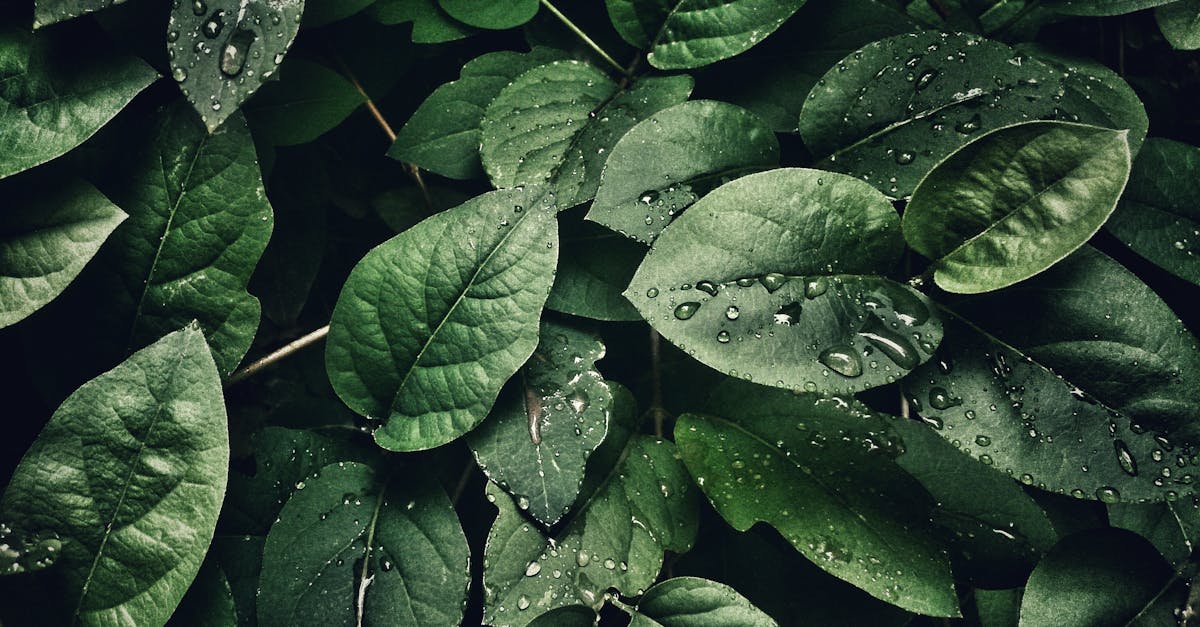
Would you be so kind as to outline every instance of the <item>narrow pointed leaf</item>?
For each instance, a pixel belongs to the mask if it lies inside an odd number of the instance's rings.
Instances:
[[[571,217],[560,217],[560,235],[563,247],[572,253],[561,258],[555,282],[546,304],[548,309],[587,318],[608,321],[641,321],[640,314],[622,294],[646,253],[645,247],[597,224]]]
[[[848,394],[897,380],[929,357],[941,338],[941,326],[924,295],[881,276],[893,267],[901,249],[897,214],[883,196],[865,183],[840,174],[804,169],[780,169],[743,177],[713,191],[669,226],[647,255],[624,294],[661,335],[706,365],[738,377],[786,389]]]
[[[694,577],[676,577],[655,585],[640,599],[632,616],[631,627],[774,627],[779,624],[751,603],[734,589],[721,583]]]
[[[605,348],[598,336],[555,323],[542,322],[538,347],[486,421],[469,435],[467,441],[485,474],[517,499],[519,506],[547,527],[556,523],[575,501],[582,483],[587,459],[605,438],[612,406],[612,392],[594,364],[604,356]]]
[[[675,438],[686,467],[721,515],[734,528],[744,532],[760,520],[774,527],[804,556],[829,573],[860,588],[874,596],[913,612],[935,616],[958,616],[958,606],[948,557],[927,524],[934,503],[920,485],[894,462],[901,444],[884,420],[836,398],[818,398],[731,382],[716,389],[703,414],[683,414],[675,426]]]
[[[1167,5],[1162,6],[1156,9],[1155,16],[1160,29],[1163,35],[1176,50],[1195,50],[1200,48],[1200,1],[1194,0],[1180,0]]]
[[[0,27],[0,79],[4,87],[0,102],[0,179],[41,164],[65,153],[80,144],[110,120],[157,77],[156,72],[141,59],[115,51],[111,43],[89,24],[74,24],[33,35],[20,28]]]
[[[739,54],[750,48],[772,33],[804,4],[804,0],[736,0],[714,3],[697,0],[607,0],[606,4],[613,24],[622,37],[633,46],[648,49],[647,59],[652,66],[661,69],[683,69],[701,67]]]
[[[1038,274],[1076,250],[1095,234],[1113,211],[1128,179],[1131,163],[1128,132],[1057,122],[1036,122],[1017,125],[986,134],[940,162],[918,186],[904,213],[904,236],[914,250],[935,261],[934,281],[947,292],[978,293],[1003,288]]]
[[[487,2],[478,2],[474,0],[437,0],[440,7],[451,17],[468,25],[480,28],[499,30],[514,28],[528,22],[537,13],[539,6],[538,0],[491,0]]]
[[[531,355],[537,344],[539,318],[552,282],[558,254],[556,208],[535,189],[494,191],[434,216],[373,249],[350,273],[333,313],[326,350],[326,366],[335,391],[353,410],[379,423],[374,439],[386,449],[408,451],[432,448],[450,442],[474,428],[488,414],[503,385]]]
[[[540,66],[522,74],[500,92],[490,104],[481,123],[481,158],[493,184],[500,188],[526,184],[549,183],[561,208],[566,209],[592,199],[599,185],[602,169],[616,142],[639,121],[662,109],[685,101],[691,92],[692,80],[689,76],[645,77],[623,92],[606,74],[593,66],[567,59]]]
[[[304,8],[304,0],[193,0],[175,2],[167,29],[166,38],[173,77],[210,132],[218,127],[277,70],[297,33]]]
[[[56,591],[57,606],[42,608],[46,622],[91,625],[164,624],[198,572],[213,533],[226,484],[229,449],[225,411],[219,376],[199,328],[189,326],[140,351],[114,369],[84,384],[59,407],[17,468],[0,504],[0,518],[15,537],[4,541],[10,546],[24,544],[17,554],[50,546],[53,580],[41,583]]]
[[[26,317],[58,296],[82,270],[117,226],[128,216],[90,185],[78,179],[52,180],[44,178],[11,180],[3,188],[10,207],[0,215],[0,327],[11,325]]]
[[[431,93],[397,134],[397,139],[387,154],[393,158],[418,165],[443,176],[458,179],[475,178],[483,173],[479,158],[480,124],[489,105],[503,89],[524,72],[562,57],[562,53],[539,46],[526,54],[500,50],[480,56],[464,64],[459,80],[442,85]]]
[[[301,625],[453,625],[461,621],[470,579],[468,546],[455,511],[439,485],[419,475],[383,477],[364,464],[341,462],[321,468],[319,477],[311,479],[289,499],[265,540],[257,617],[263,627]]]
[[[1195,254],[1200,244],[1196,231],[1200,230],[1200,148],[1166,139],[1153,138],[1148,141],[1134,162],[1128,185],[1119,205],[1106,225],[1108,230],[1137,253],[1169,272],[1194,283],[1200,284],[1200,260]]]
[[[589,463],[589,491],[570,521],[551,537],[523,518],[516,502],[490,482],[486,494],[499,510],[488,537],[484,553],[484,623],[498,627],[526,625],[541,615],[560,607],[585,606],[598,610],[605,602],[605,594],[611,587],[628,596],[640,596],[657,578],[667,550],[682,553],[690,549],[696,534],[696,494],[670,442],[634,433],[635,419],[632,395],[624,390],[617,392],[609,437]]]
[[[739,107],[715,101],[691,101],[662,110],[637,124],[618,141],[605,165],[595,200],[586,218],[648,245],[680,213],[710,190],[729,180],[749,173],[774,167],[779,162],[779,145],[774,133],[760,118]]]

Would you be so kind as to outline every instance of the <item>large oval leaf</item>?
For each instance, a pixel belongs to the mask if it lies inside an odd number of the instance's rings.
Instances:
[[[23,177],[5,182],[2,195],[13,205],[0,215],[0,328],[22,320],[58,296],[79,273],[117,226],[129,217],[90,185],[78,179],[27,179]]]
[[[586,217],[643,243],[651,243],[672,219],[710,190],[731,179],[747,173],[774,167],[779,161],[779,144],[772,130],[754,114],[735,106],[714,101],[691,101],[662,110],[634,126],[617,143],[605,165],[595,199]]]
[[[209,131],[216,129],[277,70],[297,33],[304,7],[304,0],[194,0],[175,3],[168,24],[166,38],[173,78],[180,84],[181,91],[198,113]]]
[[[22,556],[40,554],[43,561],[55,561],[45,580],[33,583],[44,591],[53,591],[57,603],[37,605],[38,621],[57,624],[112,625],[165,624],[195,577],[212,537],[226,484],[229,449],[225,411],[219,375],[199,328],[191,325],[138,352],[116,368],[84,384],[60,406],[18,466],[0,504],[6,546],[17,555],[15,572],[36,566],[23,564]]]
[[[0,95],[0,179],[61,156],[84,141],[111,119],[158,76],[147,63],[135,57],[117,52],[109,41],[88,24],[70,24],[34,36],[21,28],[0,27],[0,79],[5,87]]]
[[[1149,139],[1134,162],[1128,185],[1117,209],[1106,224],[1106,228],[1134,251],[1171,273],[1200,285],[1200,259],[1195,254],[1200,248],[1200,238],[1196,234],[1200,229],[1200,148],[1166,139]]]
[[[896,213],[884,197],[865,183],[840,174],[804,169],[780,169],[744,177],[715,190],[671,224],[650,250],[624,294],[662,335],[700,361],[727,374],[782,388],[847,394],[896,381],[929,356],[941,338],[940,324],[922,294],[880,276],[894,266],[902,247]]]
[[[556,523],[575,501],[582,483],[587,459],[605,438],[613,400],[610,388],[596,369],[595,362],[604,357],[605,349],[598,336],[552,322],[542,322],[538,347],[487,421],[470,433],[467,440],[480,466],[491,480],[517,498],[518,506],[548,527]]]
[[[683,414],[675,426],[675,437],[683,462],[716,509],[736,530],[745,531],[761,520],[773,526],[804,556],[829,573],[881,599],[911,611],[934,616],[959,616],[948,556],[933,535],[927,521],[934,504],[920,485],[894,462],[900,446],[882,418],[848,406],[842,399],[800,395],[732,382],[717,388],[702,414]]]
[[[649,49],[647,59],[652,66],[661,69],[683,69],[700,67],[744,52],[772,33],[803,5],[805,0],[733,0],[715,3],[698,0],[607,0],[606,4],[613,25],[626,41],[636,47]]]
[[[946,291],[961,293],[978,293],[1000,289],[1036,275],[1076,250],[1095,234],[1115,208],[1127,181],[1131,165],[1128,132],[1057,122],[1032,122],[1009,127],[984,135],[937,164],[915,190],[903,217],[904,236],[914,250],[934,260],[934,281]]]
[[[557,228],[552,201],[533,188],[495,191],[434,216],[371,250],[350,274],[333,313],[326,354],[327,371],[336,393],[355,411],[379,423],[374,439],[387,449],[407,451],[426,449],[448,443],[475,427],[487,415],[503,385],[531,355],[537,343],[539,318],[552,282],[558,253]]]
[[[360,463],[341,462],[322,467],[318,477],[302,482],[282,510],[265,541],[258,599],[258,621],[263,626],[320,625],[452,625],[461,622],[470,580],[468,547],[456,513],[439,485],[417,474],[387,477]]]
[[[55,23],[68,20],[121,3],[121,0],[36,0],[34,4],[34,19],[33,28],[37,29]]]
[[[535,16],[540,6],[538,0],[490,0],[486,3],[473,0],[437,0],[440,7],[451,17],[471,26],[488,29],[501,30],[517,27],[527,22]]]

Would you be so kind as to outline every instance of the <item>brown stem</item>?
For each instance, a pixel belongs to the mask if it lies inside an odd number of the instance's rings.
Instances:
[[[287,357],[325,338],[328,334],[330,326],[326,325],[311,332],[256,360],[231,374],[227,381],[225,386],[232,386],[246,379],[255,375]]]
[[[460,499],[471,477],[472,471],[476,464],[469,456],[467,462],[464,466],[452,495],[452,506],[455,506]]]
[[[655,330],[651,328],[649,339],[651,362],[652,394],[650,411],[653,418],[655,435],[660,438],[664,436],[663,428],[664,418],[666,413],[663,404],[661,365],[661,335]]]

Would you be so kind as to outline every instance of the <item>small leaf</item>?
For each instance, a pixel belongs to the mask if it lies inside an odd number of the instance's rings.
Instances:
[[[34,35],[20,28],[0,27],[0,63],[3,67],[3,90],[0,94],[0,126],[4,131],[0,138],[0,179],[44,163],[69,151],[91,136],[119,112],[157,77],[156,72],[139,58],[118,53],[110,42],[90,24],[72,24]]]
[[[489,53],[473,59],[463,66],[459,80],[442,85],[429,95],[400,131],[388,154],[392,158],[415,164],[443,176],[459,179],[475,178],[483,173],[479,158],[480,125],[488,105],[503,89],[524,72],[561,57],[563,53],[539,46],[526,54],[504,51]]]
[[[1102,529],[1074,535],[1064,539],[1047,555],[1033,572],[1026,585],[1020,611],[1020,626],[1037,627],[1055,625],[1087,625],[1101,627],[1129,625],[1136,618],[1149,624],[1165,625],[1176,622],[1172,614],[1173,604],[1158,607],[1150,615],[1141,612],[1155,601],[1159,593],[1171,580],[1172,571],[1151,544],[1141,537],[1124,530]]]
[[[667,108],[638,123],[617,142],[605,166],[588,218],[641,242],[650,243],[672,219],[710,190],[729,180],[745,174],[774,167],[779,162],[779,146],[775,135],[763,121],[744,109],[715,101],[691,101]]]
[[[238,619],[230,585],[216,560],[210,555],[203,563],[195,579],[167,624],[168,627],[230,627],[237,625]]]
[[[1172,3],[1177,0],[1052,0],[1047,3],[1048,8],[1063,14],[1082,16],[1110,16],[1130,13],[1144,9]]]
[[[865,183],[840,174],[804,169],[779,169],[743,177],[713,191],[669,226],[647,255],[624,294],[661,335],[705,364],[734,376],[786,389],[848,394],[895,381],[929,357],[941,338],[941,327],[923,294],[879,276],[893,268],[902,247],[895,211],[882,195]]]
[[[658,111],[686,100],[692,91],[692,79],[687,76],[642,78],[625,92],[596,67],[572,60],[551,62],[523,73],[501,91],[488,107],[481,124],[481,159],[494,186],[500,188],[548,182],[560,207],[566,209],[592,199],[600,183],[601,171],[614,145],[633,125]]]
[[[608,321],[641,321],[641,315],[622,294],[646,253],[644,246],[591,222],[572,217],[560,216],[560,235],[564,249],[572,251],[561,259],[552,289],[546,304],[548,309],[587,318]]]
[[[539,0],[490,0],[486,3],[475,0],[437,0],[440,7],[453,18],[473,27],[497,30],[503,30],[516,27],[526,23],[536,15],[539,7]]]
[[[1095,234],[1115,208],[1130,174],[1128,132],[1055,122],[1036,122],[1017,125],[986,134],[940,162],[918,186],[904,213],[903,228],[905,237],[914,250],[935,261],[934,281],[947,292],[978,293],[1003,288],[1038,274],[1076,250]]]
[[[1155,10],[1155,16],[1160,29],[1163,35],[1176,50],[1193,50],[1200,49],[1200,0],[1180,0],[1170,4],[1161,6]]]
[[[484,623],[498,627],[527,625],[538,617],[559,607],[584,606],[599,610],[612,587],[628,596],[639,596],[655,581],[663,564],[664,550],[682,553],[691,548],[697,529],[695,492],[670,442],[635,433],[636,419],[632,396],[622,388],[617,388],[609,435],[589,463],[587,490],[572,519],[550,537],[522,518],[517,504],[492,483],[487,484],[487,497],[499,510],[488,537],[484,553]]]
[[[481,468],[489,478],[515,497],[523,510],[548,527],[556,523],[575,501],[582,483],[587,459],[603,440],[607,432],[612,405],[612,392],[594,364],[604,356],[605,349],[598,336],[555,323],[542,322],[538,347],[486,421],[466,438]]]
[[[263,86],[257,96],[243,108],[256,138],[275,146],[287,146],[311,142],[338,125],[363,103],[363,98],[349,81],[336,72],[320,64],[301,58],[290,58],[279,68],[279,79]]]
[[[650,588],[639,601],[632,615],[631,627],[775,627],[779,624],[756,607],[734,589],[718,582],[694,577],[676,577],[662,582]]]
[[[1186,565],[1195,547],[1200,541],[1200,501],[1194,497],[1180,501],[1146,504],[1115,503],[1106,505],[1110,526],[1131,530],[1149,541],[1154,545],[1173,568],[1181,568]]]
[[[210,132],[218,127],[277,70],[297,33],[304,7],[304,0],[182,0],[174,4],[166,36],[172,76],[180,85],[181,91],[196,110]]]
[[[234,601],[239,627],[255,627],[257,623],[257,612],[256,607],[260,573],[262,562],[262,553],[265,536],[249,535],[223,535],[219,533],[214,538],[209,554],[216,558],[227,579]]]
[[[265,542],[257,610],[260,626],[309,624],[336,625],[404,623],[418,625],[452,625],[461,622],[470,580],[469,549],[455,511],[439,485],[417,472],[403,477],[381,477],[367,465],[341,462],[321,468],[319,477],[308,480],[286,503]]]
[[[347,279],[332,316],[325,358],[331,383],[344,402],[359,414],[381,422],[375,432],[375,441],[388,450],[412,451],[432,448],[450,442],[474,428],[488,414],[502,386],[531,355],[537,343],[538,321],[553,279],[558,252],[556,208],[536,190],[502,190],[482,195],[460,206],[438,214],[378,246],[362,259]]]
[[[804,4],[804,0],[733,0],[717,3],[705,2],[701,0],[607,0],[606,5],[614,26],[624,39],[633,46],[648,49],[647,59],[652,66],[665,70],[701,67],[742,53],[772,33]]]
[[[1200,149],[1186,144],[1164,139],[1153,138],[1148,141],[1134,162],[1128,185],[1119,205],[1105,226],[1111,233],[1137,253],[1169,272],[1193,283],[1200,284],[1200,260],[1195,254],[1200,241],[1196,234],[1200,227]]]
[[[7,573],[37,567],[22,560],[43,550],[42,561],[53,562],[53,582],[47,582],[59,603],[41,608],[43,620],[55,624],[109,625],[162,624],[168,620],[199,570],[213,533],[226,484],[229,450],[226,419],[220,380],[201,331],[193,324],[134,354],[119,366],[81,386],[59,407],[16,469],[0,503],[0,518],[6,546],[19,548],[5,555]]]
[[[6,182],[3,195],[12,206],[0,215],[0,328],[20,321],[58,296],[75,278],[117,226],[129,217],[90,185],[80,180],[71,178],[51,179],[44,177],[33,179],[24,177]]]
[[[947,555],[935,540],[927,520],[934,503],[915,480],[894,463],[900,445],[883,420],[840,399],[798,395],[732,381],[717,388],[703,414],[683,414],[676,424],[675,435],[680,454],[690,473],[724,519],[737,530],[744,531],[761,521],[775,527],[801,554],[832,575],[904,609],[933,616],[958,616],[958,605]]]
[[[413,23],[412,38],[413,43],[426,44],[444,43],[465,38],[475,33],[474,29],[451,18],[443,12],[435,0],[377,0],[367,11],[378,22],[385,25],[392,25],[409,22]]]

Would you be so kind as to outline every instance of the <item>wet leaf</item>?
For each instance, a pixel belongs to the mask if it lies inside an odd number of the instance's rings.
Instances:
[[[28,175],[4,182],[2,191],[10,207],[0,215],[0,327],[9,326],[25,318],[58,296],[76,277],[112,232],[128,216],[90,185],[79,179],[38,177],[30,179]]]
[[[27,556],[54,566],[40,584],[56,592],[56,605],[39,608],[46,622],[91,625],[163,624],[167,621],[200,568],[213,533],[226,484],[229,450],[225,410],[218,373],[200,330],[193,324],[138,352],[117,367],[84,384],[59,407],[17,467],[0,503],[0,531],[5,545],[19,549],[6,552],[3,565],[9,573],[37,569],[39,564],[23,561]]]
[[[543,321],[538,347],[483,424],[469,434],[467,441],[485,475],[514,497],[521,508],[547,527],[557,523],[575,501],[582,483],[587,459],[605,438],[612,409],[612,392],[594,364],[604,356],[605,349],[598,336],[556,323]]]
[[[308,624],[373,625],[396,624],[449,625],[461,622],[469,581],[469,549],[456,514],[443,490],[430,477],[412,473],[402,477],[382,475],[364,464],[341,462],[326,466],[296,490],[281,511],[265,542],[258,600],[258,621],[263,626]]]
[[[840,174],[804,169],[779,169],[743,177],[712,192],[671,224],[648,253],[625,294],[643,316],[664,337],[696,359],[731,376],[787,389],[847,394],[896,381],[930,356],[941,337],[941,326],[923,295],[881,276],[894,266],[901,249],[897,215],[884,197],[865,183]]]
[[[894,462],[901,444],[884,420],[838,398],[821,398],[729,382],[716,389],[703,414],[683,414],[675,426],[676,443],[689,472],[723,518],[736,529],[744,531],[761,521],[773,526],[804,556],[832,575],[861,588],[871,595],[908,610],[932,616],[959,616],[948,556],[927,525],[934,502],[918,483]]]
[[[1148,140],[1135,161],[1126,190],[1117,209],[1105,227],[1135,252],[1171,273],[1194,283],[1200,284],[1200,261],[1195,255],[1200,238],[1200,148],[1170,140],[1154,138]],[[1179,173],[1173,176],[1163,176],[1164,172]]]
[[[211,133],[242,105],[278,68],[296,36],[304,7],[304,0],[181,0],[174,4],[166,34],[167,47],[171,63],[171,75]]]
[[[90,24],[70,24],[34,35],[21,28],[0,26],[0,104],[0,179],[49,161],[76,147],[110,120],[157,77],[156,71],[140,59],[120,52]]]
[[[1036,122],[1012,126],[983,135],[935,166],[915,190],[904,214],[903,227],[905,238],[915,251],[935,261],[934,279],[941,288],[955,293],[979,293],[1003,288],[1040,273],[1078,248],[1095,234],[1115,208],[1130,173],[1129,132],[1056,122]]]
[[[69,20],[122,3],[125,0],[36,0],[34,4],[34,30],[56,23]]]
[[[648,245],[680,213],[713,188],[745,174],[774,167],[779,162],[779,144],[772,131],[761,119],[744,109],[717,101],[690,101],[663,110],[638,123],[618,141],[606,163],[594,202],[586,218]]]
[[[738,625],[744,627],[773,627],[779,624],[756,607],[734,589],[719,582],[693,577],[675,577],[657,584],[648,590],[639,601],[635,610],[630,612],[632,619],[630,627],[717,627]]]
[[[558,253],[556,207],[538,189],[493,191],[427,219],[369,252],[349,275],[333,313],[326,348],[326,365],[333,388],[350,408],[376,422],[375,440],[386,449],[407,451],[427,449],[447,443],[470,431],[487,416],[503,384],[531,355],[537,343],[538,321],[553,279]]]

